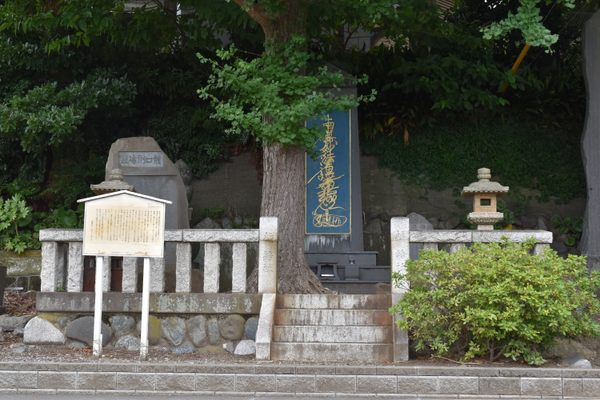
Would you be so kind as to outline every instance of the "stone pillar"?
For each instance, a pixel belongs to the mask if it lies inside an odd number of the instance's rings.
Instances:
[[[405,263],[410,259],[409,222],[409,218],[391,218],[391,273],[406,273]],[[403,361],[408,360],[408,332],[397,327],[396,321],[403,317],[399,314],[395,314],[393,318],[394,339],[393,343],[394,353],[394,362]],[[392,304],[396,304],[408,289],[408,282],[400,282],[398,286],[392,284]]]
[[[247,260],[247,247],[245,243],[234,243],[232,247],[232,293],[246,293],[246,280],[247,276],[246,272]]]
[[[191,281],[192,277],[191,273],[192,265],[192,255],[191,243],[183,242],[176,243],[176,293],[191,293]]]
[[[58,289],[64,289],[63,285],[64,269],[64,261],[63,246],[56,242],[42,242],[42,255],[41,278],[41,292],[54,292]]]
[[[596,11],[590,19],[586,22],[583,35],[584,61],[584,71],[587,90],[587,104],[586,121],[581,146],[583,163],[585,171],[587,184],[587,204],[584,219],[582,239],[580,245],[582,253],[587,256],[588,266],[593,269],[600,269],[600,73],[600,40],[600,11]]]
[[[67,279],[67,286],[66,290],[69,292],[81,292],[83,288],[83,265],[82,242],[69,242],[68,247]]]
[[[122,287],[122,293],[133,293],[137,292],[138,278],[138,258],[134,257],[123,257]]]
[[[104,256],[103,259],[103,292],[110,292],[111,288],[111,267],[112,269],[111,261],[111,257],[109,256]]]
[[[261,217],[259,225],[259,240],[258,281],[258,293],[276,293],[277,289],[277,253],[278,225],[277,218],[273,217]]]
[[[164,258],[150,258],[150,293],[163,293],[165,290],[165,263]]]
[[[220,247],[218,243],[205,243],[204,264],[204,293],[218,293],[219,289],[220,269],[219,271],[220,257]]]

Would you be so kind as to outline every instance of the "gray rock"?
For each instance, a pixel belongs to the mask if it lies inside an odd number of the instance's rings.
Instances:
[[[232,229],[233,227],[232,221],[227,217],[223,217],[221,221],[221,225],[223,229]]]
[[[11,352],[15,354],[19,354],[26,353],[28,350],[27,346],[21,344],[17,344],[10,347],[11,348]]]
[[[68,348],[75,349],[79,350],[84,349],[88,347],[85,343],[80,342],[76,340],[67,339],[66,345]]]
[[[455,229],[460,223],[460,219],[457,217],[449,217],[444,221],[439,223],[440,229],[449,229],[447,230]],[[433,229],[433,224],[432,227]]]
[[[186,329],[185,322],[182,318],[176,317],[168,317],[162,321],[162,335],[170,344],[174,346],[178,346],[182,344],[185,337]]]
[[[194,345],[188,341],[186,341],[179,346],[178,346],[172,349],[172,352],[176,354],[187,354],[192,353],[196,350],[195,349]]]
[[[258,318],[256,317],[251,317],[246,321],[244,329],[244,336],[249,339],[255,340],[256,339],[256,335],[258,324]]]
[[[433,230],[433,225],[423,216],[419,214],[413,212],[408,215],[409,221],[409,226],[411,231],[415,230],[420,231],[426,231]],[[410,259],[417,259],[419,252],[423,247],[423,243],[411,243],[409,253],[410,251]]]
[[[134,352],[140,350],[140,339],[136,336],[130,335],[126,335],[121,337],[115,342],[114,347],[116,348]]]
[[[76,340],[85,343],[89,346],[93,346],[93,330],[94,318],[91,316],[85,316],[76,319],[68,323],[66,327],[65,334],[68,338]],[[112,329],[102,321],[101,325],[102,345],[105,346],[112,340]]]
[[[234,352],[235,355],[248,355],[255,354],[256,352],[255,342],[252,340],[241,340],[237,345]]]
[[[7,314],[2,314],[4,315],[0,315],[0,328],[5,332],[9,332],[14,331],[18,329],[23,329],[29,320],[33,317],[32,315],[18,316],[11,316]]]
[[[206,317],[199,315],[189,319],[186,323],[189,336],[192,342],[195,346],[200,347],[205,344],[208,338],[207,330],[206,326],[207,324]]]
[[[210,318],[207,322],[207,330],[209,342],[212,345],[216,345],[220,343],[221,342],[221,338],[219,330],[219,324],[217,319],[213,317],[214,318]]]
[[[222,346],[225,351],[233,354],[235,350],[236,345],[232,342],[227,342],[222,345]]]
[[[3,330],[0,326],[0,343],[4,341]]]
[[[590,361],[584,358],[576,358],[578,359],[570,360],[569,364],[569,368],[588,369],[592,368],[592,365]]]
[[[541,230],[548,230],[548,228],[545,220],[544,217],[540,216],[538,216],[537,220],[536,229]]]
[[[210,218],[208,217],[207,217],[194,226],[194,229],[218,229],[220,228],[219,224],[218,224]]]
[[[234,314],[235,315],[230,315],[224,318],[219,321],[219,330],[222,337],[227,340],[238,340],[242,338],[244,331],[245,320],[242,316]]]
[[[109,318],[110,325],[114,333],[115,337],[119,338],[131,332],[135,329],[136,325],[135,319],[133,317],[126,315],[114,315]]]
[[[50,322],[39,317],[33,317],[26,325],[24,329],[24,338],[23,342],[26,344],[64,344],[66,340],[65,335]]]
[[[596,355],[595,351],[590,349],[574,339],[559,338],[554,343],[543,355],[545,358],[559,358],[566,361],[571,360],[576,360],[581,358],[588,359],[594,359]]]
[[[412,213],[408,214],[410,230],[416,230],[420,231],[425,230],[433,230],[433,225],[425,217],[417,213]]]

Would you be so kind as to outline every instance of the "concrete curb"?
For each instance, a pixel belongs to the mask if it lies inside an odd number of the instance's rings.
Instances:
[[[44,363],[0,362],[0,393],[28,392],[45,393],[75,392],[80,393],[185,393],[189,394],[275,397],[334,397],[352,397],[371,396],[401,398],[469,398],[473,399],[502,398],[600,398],[600,369],[514,368],[479,367],[429,367],[392,365],[380,366],[301,365],[261,363],[249,364],[184,364],[120,363],[97,362],[81,363]]]

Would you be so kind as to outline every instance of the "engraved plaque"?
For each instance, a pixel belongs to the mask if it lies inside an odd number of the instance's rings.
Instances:
[[[86,200],[85,205],[83,248],[83,255],[107,256],[150,257],[163,258],[164,247],[165,203],[145,198],[129,193],[123,193],[112,196],[108,195],[98,196]]]
[[[164,165],[162,152],[155,152],[133,151],[126,151],[122,152],[119,152],[119,166],[122,167],[147,168],[162,168]]]

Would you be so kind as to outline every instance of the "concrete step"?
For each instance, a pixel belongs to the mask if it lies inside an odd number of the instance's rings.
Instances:
[[[384,294],[371,295],[359,294],[330,295],[326,294],[310,294],[308,295],[298,294],[277,295],[276,308],[294,308],[317,309],[382,309],[387,310],[391,305],[391,296]]]
[[[330,309],[276,309],[274,325],[310,325],[331,326],[364,325],[373,326],[375,325],[384,326],[392,324],[392,319],[387,310],[352,310]]]
[[[288,325],[286,326],[274,326],[273,337],[273,342],[336,343],[392,343],[392,326],[308,326]]]
[[[273,360],[289,361],[324,362],[341,362],[368,361],[369,363],[384,362],[389,362],[392,360],[393,350],[391,344],[338,343],[282,343],[280,342],[271,344],[271,354]]]

